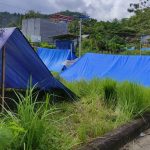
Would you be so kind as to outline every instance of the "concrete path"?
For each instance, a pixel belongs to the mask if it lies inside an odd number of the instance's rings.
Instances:
[[[150,150],[150,129],[148,130],[143,133],[141,133],[141,135],[135,140],[126,145],[122,148],[119,150]]]

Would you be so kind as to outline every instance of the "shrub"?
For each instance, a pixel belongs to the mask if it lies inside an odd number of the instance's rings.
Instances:
[[[44,48],[55,49],[55,45],[52,45],[51,43],[51,45],[46,42],[41,42],[39,46]]]
[[[117,83],[114,81],[109,79],[105,79],[107,80],[104,80],[102,85],[103,87],[104,96],[104,100],[106,104],[110,104],[110,103],[114,105],[116,104],[117,98],[117,91],[116,87]]]
[[[1,123],[0,126],[0,149],[3,150],[6,148],[10,147],[11,143],[12,143],[13,135],[10,129],[6,126],[4,125],[6,124]]]
[[[144,90],[147,89],[143,87],[134,83],[125,82],[125,83],[120,84],[120,85],[117,90],[118,91],[117,94],[118,100],[117,109],[119,110],[120,114],[123,114],[129,117],[130,118],[137,116],[145,112],[148,107],[150,106],[150,102],[147,101],[148,98],[146,94],[145,96],[146,91]],[[149,106],[147,105],[149,102]]]

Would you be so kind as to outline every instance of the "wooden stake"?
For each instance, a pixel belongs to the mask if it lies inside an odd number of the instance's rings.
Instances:
[[[4,101],[5,97],[4,99],[5,95],[5,47],[3,47],[2,50],[2,73],[1,84],[1,88],[2,92],[1,90],[2,96],[1,95],[2,103],[1,101],[2,106],[2,112],[4,112],[4,103],[5,99]]]

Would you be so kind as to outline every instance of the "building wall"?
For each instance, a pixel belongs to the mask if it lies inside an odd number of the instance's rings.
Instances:
[[[150,35],[143,35],[145,36],[141,36],[141,43],[144,44],[148,44],[150,39]]]
[[[46,41],[46,42],[50,41],[48,42],[53,42],[52,40],[50,37],[63,34],[67,34],[68,32],[68,27],[67,23],[60,23],[62,22],[58,23],[50,22],[50,21],[45,19],[41,19],[41,23],[40,23],[41,25],[40,32],[42,39],[42,41]],[[51,39],[51,41],[49,40]]]
[[[67,23],[62,22],[58,23],[51,22],[47,19],[42,19],[36,18],[38,19],[26,19],[22,21],[22,31],[25,36],[31,38],[32,41],[35,42],[47,42],[51,43],[53,42],[52,38],[48,38],[50,37],[63,34],[67,34],[68,32],[68,27]]]
[[[34,19],[26,19],[22,21],[22,31],[23,33],[26,37],[31,39],[33,43],[34,42],[41,42],[40,27],[40,19],[38,18]]]

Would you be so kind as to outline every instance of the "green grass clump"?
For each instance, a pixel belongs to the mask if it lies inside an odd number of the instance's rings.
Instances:
[[[107,79],[103,81],[103,86],[102,84],[103,88],[104,96],[104,100],[107,104],[111,103],[111,104],[115,105],[115,104],[117,100],[117,88],[116,90],[117,86],[116,88],[117,83],[115,81],[108,79]]]
[[[71,82],[61,81],[64,82],[65,85],[69,87],[67,88],[69,88],[76,94],[80,97],[85,97],[97,95],[101,96],[102,94],[102,85],[101,87],[102,81],[98,79],[94,79],[88,82],[83,80],[82,80],[78,82],[73,82],[69,83]]]
[[[13,135],[10,129],[3,123],[1,123],[0,126],[0,148],[1,150],[5,149],[5,148],[10,146],[12,142]]]
[[[149,111],[150,111],[150,99],[149,101],[150,94],[150,90],[134,83],[125,82],[121,84],[118,87],[117,93],[118,101],[116,109],[120,115],[119,118],[123,117],[121,116],[123,115],[130,119],[134,118],[135,117],[143,114],[144,112]]]

